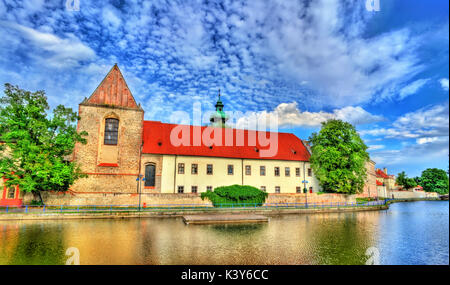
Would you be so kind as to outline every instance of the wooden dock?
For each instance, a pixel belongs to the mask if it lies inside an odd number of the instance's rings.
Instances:
[[[199,215],[187,215],[183,216],[183,221],[187,224],[213,224],[234,223],[265,223],[269,221],[269,218],[261,215],[249,214],[203,214]]]

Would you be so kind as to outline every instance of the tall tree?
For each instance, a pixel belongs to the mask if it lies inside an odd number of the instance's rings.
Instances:
[[[319,181],[324,191],[353,194],[362,192],[367,177],[365,164],[369,159],[369,155],[367,152],[367,147],[352,124],[338,120],[330,120],[322,123],[322,127],[319,133],[313,133],[309,138],[311,145],[312,154],[310,159],[315,175]]]
[[[410,178],[406,176],[408,175],[403,171],[400,173],[398,173],[396,181],[397,184],[404,187],[405,189],[409,189],[414,187],[418,185],[418,184],[414,178]]]
[[[6,185],[19,185],[21,191],[30,192],[38,196],[42,203],[41,191],[66,191],[75,180],[84,176],[77,165],[68,159],[72,153],[76,142],[86,143],[86,132],[77,133],[76,128],[76,123],[79,118],[76,112],[61,105],[57,106],[50,115],[46,114],[50,109],[44,91],[30,92],[5,83],[4,96],[0,98],[0,141],[4,143],[0,147],[0,176],[7,178]]]
[[[449,192],[449,178],[445,170],[434,168],[428,168],[422,172],[421,181],[421,186],[423,187],[424,191],[431,192],[436,192],[442,194],[450,193]]]

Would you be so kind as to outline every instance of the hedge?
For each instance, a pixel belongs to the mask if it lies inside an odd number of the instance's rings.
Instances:
[[[201,193],[202,201],[206,198],[212,202],[215,207],[231,207],[240,204],[248,203],[249,204],[255,204],[256,206],[260,206],[264,204],[265,200],[268,196],[268,193],[262,191],[255,187],[247,185],[234,185],[217,187],[213,191],[209,191]]]

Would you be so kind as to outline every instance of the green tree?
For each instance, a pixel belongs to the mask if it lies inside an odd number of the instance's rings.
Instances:
[[[405,189],[409,189],[414,187],[418,185],[418,184],[414,178],[408,178],[406,173],[403,171],[400,173],[398,173],[396,181],[397,184],[404,187]]]
[[[0,98],[0,139],[3,143],[0,147],[0,175],[8,179],[6,182],[7,186],[18,185],[22,191],[31,192],[42,200],[41,191],[66,191],[75,180],[84,176],[77,165],[73,162],[69,161],[69,157],[72,153],[76,142],[86,143],[86,132],[77,133],[76,128],[76,123],[79,118],[76,112],[59,104],[49,116],[46,112],[50,109],[44,91],[30,92],[5,83],[4,96]]]
[[[424,189],[424,191],[431,192],[436,192],[442,194],[450,193],[449,192],[449,179],[445,170],[434,168],[428,168],[422,172],[421,181],[421,185]]]
[[[310,160],[316,177],[325,192],[333,192],[353,194],[362,192],[367,177],[365,164],[369,159],[369,155],[367,152],[367,147],[352,124],[338,120],[330,120],[322,123],[322,127],[319,133],[313,133],[309,138],[311,145],[312,154]]]

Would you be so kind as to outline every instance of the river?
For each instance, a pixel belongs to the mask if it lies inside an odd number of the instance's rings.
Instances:
[[[222,225],[185,225],[180,218],[104,219],[45,221],[0,221],[0,264],[66,264],[66,248],[73,247],[78,248],[80,264],[342,264],[365,264],[368,258],[377,258],[381,264],[449,264],[449,201],[418,201],[420,202],[396,203],[391,205],[389,210],[361,212],[290,215],[271,217],[270,222],[266,224]]]

